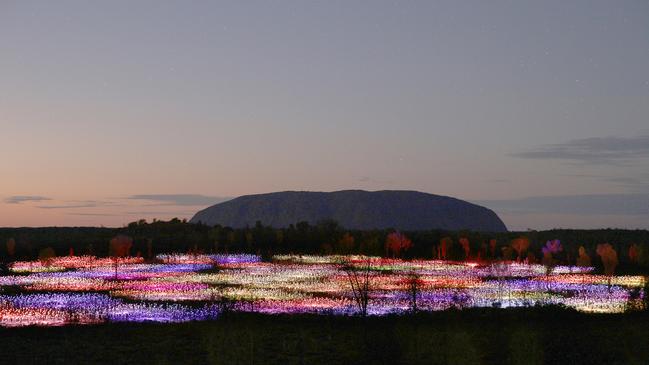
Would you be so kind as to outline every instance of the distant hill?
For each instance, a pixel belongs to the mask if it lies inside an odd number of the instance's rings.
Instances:
[[[196,213],[190,222],[212,225],[218,224],[237,228],[254,225],[258,221],[274,227],[286,227],[301,221],[315,223],[327,219],[333,219],[347,229],[373,229],[394,228],[404,230],[421,230],[432,229],[455,230],[468,230],[490,232],[507,232],[506,226],[494,212],[484,207],[454,198],[413,191],[378,191],[346,190],[334,192],[319,192],[291,191],[243,196],[211,206]]]

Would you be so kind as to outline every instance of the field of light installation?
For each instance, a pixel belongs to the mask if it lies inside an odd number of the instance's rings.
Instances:
[[[454,308],[485,307],[520,307],[542,305],[562,305],[584,312],[617,313],[640,308],[643,304],[645,278],[641,276],[607,276],[591,274],[592,268],[561,266],[548,270],[544,266],[507,262],[484,264],[429,260],[406,260],[359,256],[320,256],[278,255],[265,263],[256,255],[158,255],[154,262],[146,262],[141,258],[99,258],[88,256],[55,257],[48,262],[34,261],[16,262],[10,265],[11,274],[0,277],[0,325],[7,327],[38,325],[51,326],[113,322],[177,322],[215,320],[222,311],[294,314],[301,313],[355,315],[363,311],[362,297],[366,298],[365,309],[368,315],[398,314],[413,311],[436,311]]]

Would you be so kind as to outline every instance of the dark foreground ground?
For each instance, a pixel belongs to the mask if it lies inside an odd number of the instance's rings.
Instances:
[[[396,316],[364,319],[320,316],[267,316],[251,314],[233,314],[212,322],[176,324],[118,324],[53,328],[0,329],[0,362],[19,364],[93,363],[226,364],[462,364],[649,364],[649,316],[646,312],[620,315],[587,315],[557,308],[507,310],[476,309],[407,316]]]

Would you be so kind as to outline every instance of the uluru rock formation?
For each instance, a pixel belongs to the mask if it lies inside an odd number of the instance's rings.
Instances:
[[[290,191],[242,196],[207,208],[195,214],[191,222],[212,225],[218,224],[238,228],[255,225],[257,221],[275,227],[286,227],[301,221],[306,221],[313,224],[331,218],[347,229],[379,229],[392,228],[404,230],[425,230],[430,229],[453,230],[468,230],[490,232],[502,232],[508,230],[500,218],[490,209],[451,197],[435,195],[416,191],[379,191],[345,190],[333,192]]]

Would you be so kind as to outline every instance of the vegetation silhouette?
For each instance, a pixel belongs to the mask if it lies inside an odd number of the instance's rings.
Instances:
[[[597,246],[607,242],[617,254],[616,274],[649,274],[649,231],[612,229],[590,230],[558,230],[496,233],[488,232],[428,230],[423,231],[369,230],[349,230],[330,220],[314,224],[299,222],[286,228],[273,228],[258,221],[254,226],[236,229],[230,227],[193,224],[179,218],[166,221],[137,221],[120,228],[82,227],[0,228],[0,242],[6,242],[5,249],[0,251],[0,262],[37,259],[40,249],[51,247],[60,256],[73,252],[107,257],[113,255],[110,240],[120,235],[132,238],[130,252],[146,253],[146,258],[150,260],[160,253],[179,252],[218,253],[252,253],[267,258],[276,254],[361,254],[377,256],[399,256],[405,259],[421,258],[426,259],[467,260],[487,263],[502,260],[536,261],[536,257],[542,257],[549,268],[557,264],[587,264],[589,259],[598,272],[605,273],[605,264],[611,267],[610,255],[600,256],[597,252]],[[556,240],[560,243],[562,250],[552,250],[547,243]],[[545,259],[544,249],[550,254]]]

